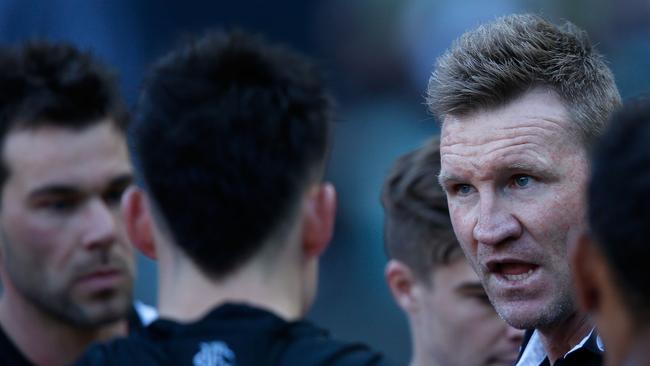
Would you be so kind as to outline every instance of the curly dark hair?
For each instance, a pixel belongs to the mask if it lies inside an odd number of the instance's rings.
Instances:
[[[7,134],[14,130],[34,129],[44,126],[54,126],[78,130],[98,123],[108,117],[120,131],[124,131],[128,123],[128,111],[118,91],[116,75],[113,71],[95,59],[90,53],[80,51],[69,44],[44,41],[31,41],[19,47],[0,47],[0,147],[4,145]],[[0,186],[4,183],[9,173],[4,163],[0,163]]]

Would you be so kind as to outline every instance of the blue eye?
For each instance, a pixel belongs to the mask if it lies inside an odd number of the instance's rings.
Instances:
[[[466,195],[470,193],[472,189],[472,188],[470,185],[466,184],[458,184],[456,187],[456,192],[461,195]]]
[[[524,175],[518,175],[513,178],[513,181],[516,186],[521,188],[526,187],[530,184],[531,178],[531,177]]]

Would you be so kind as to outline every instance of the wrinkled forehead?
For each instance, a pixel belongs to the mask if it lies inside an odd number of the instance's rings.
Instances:
[[[586,149],[572,129],[573,124],[569,114],[560,99],[553,94],[532,92],[515,101],[499,108],[481,110],[465,115],[448,115],[444,118],[441,133],[441,170],[440,179],[469,174],[490,177],[492,173],[503,169],[564,174],[570,168],[561,162],[578,157],[581,161],[586,155]],[[560,165],[567,169],[559,169]]]
[[[441,150],[458,145],[470,146],[481,146],[503,140],[513,139],[540,138],[546,139],[550,143],[567,143],[572,139],[576,138],[571,116],[562,99],[554,92],[546,88],[537,88],[523,94],[519,97],[504,105],[490,108],[481,108],[471,112],[458,115],[449,114],[443,117],[441,136]]]

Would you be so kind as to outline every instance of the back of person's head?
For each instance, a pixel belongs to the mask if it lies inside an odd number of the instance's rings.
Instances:
[[[130,146],[139,181],[152,198],[156,219],[162,222],[176,244],[207,275],[216,279],[223,278],[245,263],[269,243],[281,241],[294,219],[299,199],[308,186],[322,177],[330,135],[330,100],[324,89],[317,69],[304,57],[280,46],[270,45],[257,37],[237,31],[229,33],[213,32],[174,51],[157,63],[146,79],[139,104],[139,112],[129,132]]]
[[[128,112],[119,94],[115,74],[106,66],[94,59],[90,53],[82,52],[70,45],[65,43],[42,41],[32,41],[18,47],[0,47],[0,145],[4,144],[7,134],[14,130],[33,129],[49,126],[80,130],[103,121],[106,117],[121,131],[125,130],[128,120]],[[0,166],[0,185],[4,182],[8,174],[6,165]]]
[[[625,105],[623,109],[614,115],[611,126],[595,149],[593,156],[593,169],[589,189],[589,216],[591,232],[596,242],[602,250],[633,319],[640,324],[650,324],[650,276],[646,268],[647,260],[650,256],[650,247],[647,242],[650,235],[650,138],[650,99],[633,101]]]
[[[385,248],[389,258],[398,260],[407,265],[413,271],[416,278],[424,283],[429,283],[433,271],[439,266],[448,264],[454,260],[463,256],[462,251],[455,237],[449,215],[445,193],[439,185],[437,178],[440,168],[439,137],[434,137],[421,148],[403,155],[394,163],[382,189],[381,201],[385,211]]]
[[[467,115],[482,109],[490,109],[505,105],[535,87],[547,87],[554,91],[565,103],[573,121],[575,135],[587,146],[591,145],[595,137],[599,136],[612,112],[620,103],[620,97],[612,73],[601,55],[594,47],[585,32],[569,22],[557,26],[536,15],[524,14],[504,16],[463,34],[444,55],[439,58],[429,82],[427,103],[432,111],[442,120],[445,115]]]

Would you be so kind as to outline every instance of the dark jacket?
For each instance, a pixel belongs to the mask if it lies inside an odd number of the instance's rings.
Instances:
[[[388,364],[380,354],[373,352],[362,344],[340,342],[331,339],[327,332],[306,321],[288,322],[265,310],[244,305],[227,304],[213,310],[199,321],[187,324],[182,324],[168,320],[160,319],[149,325],[144,336],[134,336],[107,344],[95,346],[79,361],[77,365],[124,365],[231,366],[298,365],[302,366],[321,365],[345,365],[376,366]]]

